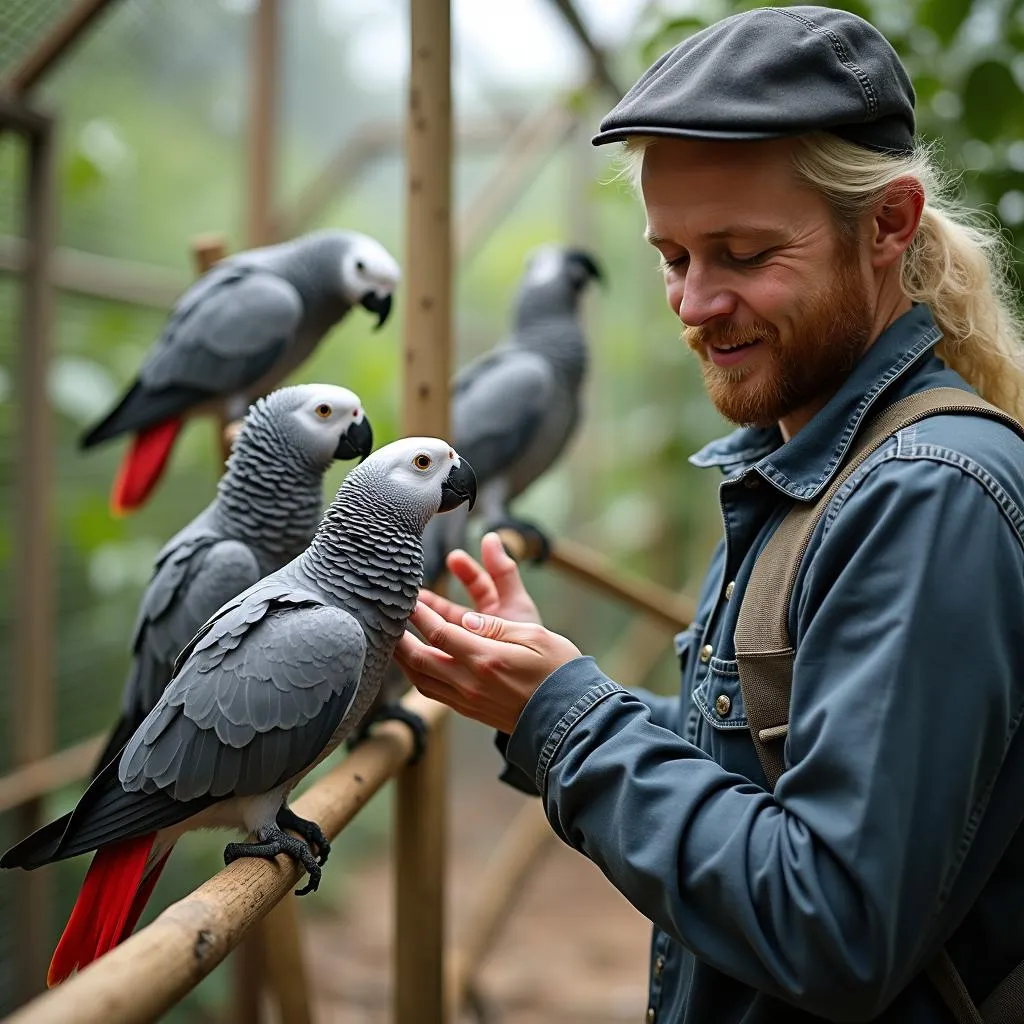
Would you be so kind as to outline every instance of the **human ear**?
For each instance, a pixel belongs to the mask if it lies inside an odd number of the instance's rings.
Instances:
[[[883,269],[896,263],[911,243],[918,229],[924,204],[924,189],[916,178],[905,177],[896,180],[886,190],[873,211],[871,222],[870,255],[872,266],[877,269]]]

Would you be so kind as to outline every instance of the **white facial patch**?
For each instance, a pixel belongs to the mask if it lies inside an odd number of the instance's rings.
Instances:
[[[564,257],[557,249],[545,248],[537,251],[530,259],[524,278],[526,284],[537,286],[543,285],[560,277],[564,269]]]

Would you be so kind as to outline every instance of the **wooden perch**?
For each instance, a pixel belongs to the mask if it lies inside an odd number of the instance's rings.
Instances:
[[[6,812],[49,794],[62,787],[83,778],[100,752],[106,738],[105,734],[98,734],[61,751],[33,761],[11,771],[0,779],[0,813]]]
[[[685,629],[693,619],[695,608],[694,601],[654,582],[622,572],[605,556],[576,542],[564,538],[552,542],[552,549],[544,562],[596,590],[626,603],[674,631]],[[507,552],[518,561],[540,559],[540,552],[520,534],[507,528],[498,531]]]
[[[297,886],[304,871],[284,854],[272,862],[257,858],[243,858],[226,867],[192,893],[166,909],[154,921],[72,978],[6,1017],[5,1024],[138,1024],[155,1020],[177,1002],[227,956],[256,923]],[[402,723],[386,722],[375,727],[374,734],[292,804],[299,816],[316,821],[332,840],[387,780],[396,774],[412,753],[411,731]],[[405,707],[422,717],[432,732],[447,714],[445,707],[412,691],[402,700]],[[342,863],[325,870],[345,870]]]

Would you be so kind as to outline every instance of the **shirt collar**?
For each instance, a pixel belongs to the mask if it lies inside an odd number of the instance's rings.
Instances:
[[[790,440],[784,443],[779,428],[741,428],[704,446],[688,460],[697,467],[716,466],[730,476],[753,470],[795,499],[811,499],[817,495],[833,477],[864,419],[883,393],[888,401],[920,389],[918,378],[943,367],[937,357],[922,359],[942,337],[927,305],[915,304],[878,336],[832,399]]]

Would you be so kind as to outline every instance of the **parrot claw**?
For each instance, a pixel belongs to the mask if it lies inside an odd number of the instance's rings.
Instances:
[[[413,752],[407,763],[411,765],[419,761],[425,750],[429,730],[422,718],[396,701],[381,706],[367,723],[347,743],[349,753],[370,734],[370,729],[374,723],[391,720],[401,722],[408,726],[413,736]]]
[[[321,878],[321,868],[309,845],[304,841],[288,834],[276,826],[265,826],[256,831],[257,842],[228,843],[224,850],[224,863],[229,864],[242,857],[260,857],[272,859],[283,852],[305,868],[309,875],[309,882],[302,888],[294,891],[297,896],[317,891]]]
[[[525,553],[522,557],[523,560],[537,564],[543,563],[550,556],[551,545],[547,537],[538,526],[526,521],[510,517],[490,522],[487,527],[488,531],[510,530],[520,535],[525,543]]]
[[[331,844],[319,826],[313,821],[301,818],[287,805],[283,805],[277,814],[276,821],[279,828],[293,831],[299,834],[311,848],[315,846],[319,865],[325,864],[331,849]]]

